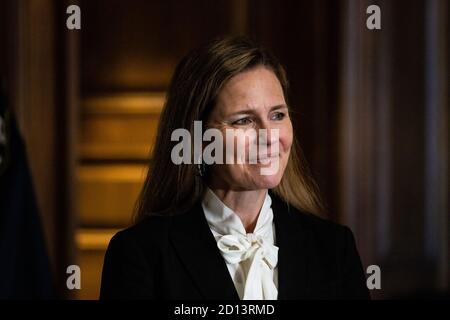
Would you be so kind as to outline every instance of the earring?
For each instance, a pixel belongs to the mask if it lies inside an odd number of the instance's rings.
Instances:
[[[206,173],[206,164],[202,161],[201,161],[202,156],[200,154],[198,161],[197,168],[198,174],[200,177],[204,177]]]

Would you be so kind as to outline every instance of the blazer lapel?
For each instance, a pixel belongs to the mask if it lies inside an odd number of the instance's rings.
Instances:
[[[205,217],[200,202],[188,212],[174,217],[171,230],[171,240],[179,256],[199,290],[205,299],[240,300],[223,258],[220,253]],[[308,264],[310,253],[308,242],[310,235],[310,230],[300,223],[296,216],[292,216],[302,214],[294,208],[288,205],[271,191],[272,209],[274,213],[274,219],[276,238],[276,244],[279,248],[278,257],[278,300],[303,299],[308,298]]]
[[[213,235],[206,220],[200,203],[197,203],[189,212],[174,217],[171,232],[171,240],[179,256],[205,300],[206,299],[240,300],[233,283],[225,262],[218,249]]]
[[[306,299],[308,292],[307,272],[309,252],[308,247],[309,229],[304,227],[294,215],[302,214],[291,206],[289,206],[271,191],[272,205],[272,209],[274,213],[274,218],[276,238],[276,244],[279,248],[278,257],[278,300],[299,299]]]

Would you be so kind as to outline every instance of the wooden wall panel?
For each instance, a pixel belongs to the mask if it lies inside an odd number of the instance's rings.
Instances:
[[[101,278],[104,256],[107,246],[111,238],[119,230],[115,229],[97,229],[93,230],[87,229],[80,229],[77,234],[76,241],[77,247],[79,251],[79,264],[82,274],[82,280],[81,289],[77,293],[76,298],[81,299],[94,300],[98,299],[100,291]]]
[[[160,112],[164,102],[164,94],[154,93],[152,94],[119,94],[103,96],[95,96],[84,99],[80,125],[80,157],[83,159],[112,160],[148,160],[150,152],[150,148],[153,144],[156,138]]]
[[[134,205],[143,183],[148,168],[144,165],[117,164],[115,165],[86,165],[80,166],[78,170],[79,192],[79,218],[82,226],[99,227],[125,227],[131,224]]]
[[[152,1],[140,0],[126,1],[115,0],[111,1],[82,1],[83,12],[82,63],[82,85],[84,92],[150,90],[165,90],[175,66],[178,61],[187,51],[212,37],[228,32],[230,28],[231,1],[223,0],[214,1],[214,6],[210,1],[202,0],[193,2],[184,0]]]
[[[413,297],[436,297],[448,290],[448,284],[438,283],[439,279],[449,279],[441,270],[446,269],[448,274],[448,262],[445,262],[448,234],[436,221],[447,221],[448,209],[443,205],[432,210],[426,206],[427,198],[443,203],[442,196],[430,196],[427,190],[431,188],[447,194],[445,183],[434,185],[427,184],[427,159],[433,159],[431,165],[436,169],[445,157],[430,146],[436,143],[445,149],[445,127],[438,120],[439,132],[425,129],[431,110],[436,110],[435,117],[445,117],[443,103],[435,100],[437,91],[429,96],[434,103],[427,102],[426,95],[430,80],[441,87],[442,68],[426,62],[426,53],[439,56],[442,52],[437,46],[426,49],[428,41],[425,32],[431,20],[425,18],[429,5],[424,1],[411,2],[401,1],[379,1],[383,14],[382,30],[372,31],[365,28],[365,9],[372,1],[360,0],[348,0],[344,8],[343,33],[342,59],[340,117],[340,161],[344,167],[340,170],[341,184],[341,204],[339,221],[350,226],[355,233],[363,260],[365,265],[379,265],[382,277],[382,289],[371,291],[374,298]],[[430,242],[434,237],[441,240]],[[430,78],[424,76],[428,71]]]
[[[10,103],[9,107],[13,109],[21,134],[25,141],[27,156],[33,179],[39,212],[42,220],[47,245],[54,272],[57,268],[58,256],[56,222],[58,203],[58,180],[55,168],[59,158],[57,145],[58,141],[57,135],[55,90],[56,92],[55,38],[53,14],[54,4],[52,0],[38,1],[10,1],[2,7],[9,6],[5,13],[9,16],[6,20],[9,24],[8,32],[9,44],[1,49],[8,54],[6,65],[9,70],[9,76],[6,84]]]

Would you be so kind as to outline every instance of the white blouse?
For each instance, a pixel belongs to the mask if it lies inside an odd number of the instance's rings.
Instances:
[[[276,300],[278,295],[277,263],[278,259],[278,248],[275,244],[275,229],[273,223],[273,212],[271,207],[272,201],[268,193],[267,193],[253,233],[247,233],[238,215],[236,214],[219,199],[211,189],[207,188],[202,205],[207,221],[216,240],[219,249],[224,259],[240,299],[247,300]]]

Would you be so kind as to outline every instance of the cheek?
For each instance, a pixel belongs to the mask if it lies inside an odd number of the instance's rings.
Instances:
[[[250,152],[256,153],[252,155],[256,157],[257,149],[257,140],[256,135],[249,130],[245,130],[236,134],[238,135],[231,138],[233,147],[229,146],[228,148],[228,139],[224,138],[224,152],[225,158],[227,158],[234,163],[238,163],[238,159],[245,162],[249,160]]]
[[[280,135],[279,140],[281,148],[284,152],[289,152],[293,142],[293,132],[291,123],[289,121],[289,125],[288,125],[281,130],[280,131]]]

